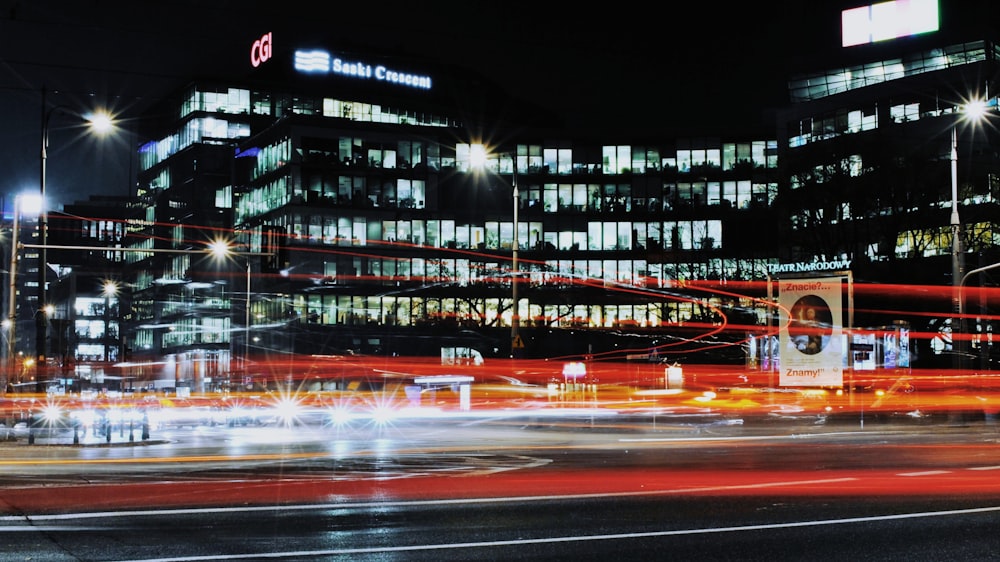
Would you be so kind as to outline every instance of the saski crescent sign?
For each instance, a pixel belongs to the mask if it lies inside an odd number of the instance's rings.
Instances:
[[[370,80],[427,90],[431,89],[432,80],[429,76],[416,74],[389,68],[379,64],[373,65],[360,60],[347,61],[322,50],[296,50],[294,57],[294,68],[300,72],[314,74],[336,74],[359,79]]]
[[[361,60],[346,60],[327,51],[315,49],[299,49],[294,52],[293,66],[297,72],[309,74],[332,74],[362,80],[372,80],[389,84],[426,90],[430,90],[432,86],[432,79],[429,75],[418,74],[388,67],[381,64],[374,64]],[[274,46],[272,33],[268,32],[253,42],[250,51],[251,64],[255,69],[274,56]]]

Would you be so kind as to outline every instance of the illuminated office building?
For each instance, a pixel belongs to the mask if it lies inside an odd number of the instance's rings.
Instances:
[[[760,341],[746,339],[777,323],[774,311],[760,305],[776,279],[796,273],[846,268],[857,282],[953,285],[949,166],[950,134],[962,101],[976,94],[993,100],[998,48],[988,37],[960,37],[930,25],[917,36],[896,40],[868,30],[800,68],[790,69],[789,101],[772,128],[751,136],[584,140],[523,101],[509,99],[478,76],[420,61],[294,45],[294,37],[263,35],[246,44],[245,77],[194,82],[149,114],[161,120],[143,132],[137,200],[142,211],[127,234],[132,311],[122,354],[139,366],[133,375],[158,387],[218,388],[259,379],[264,360],[299,355],[424,355],[459,361],[517,356],[658,361],[747,361]],[[964,272],[995,261],[995,132],[987,127],[957,131]],[[853,326],[875,326],[896,320],[858,294]],[[231,237],[236,253],[227,260],[211,259],[205,246],[220,235]],[[874,11],[851,13],[844,21],[873,26]],[[914,356],[928,361],[935,353],[933,337]],[[915,329],[945,321],[913,317]],[[708,342],[715,351],[705,357],[694,352]],[[991,329],[985,320],[974,327],[984,335]],[[914,7],[937,7],[934,1],[920,0]]]
[[[754,237],[777,192],[775,141],[764,138],[692,138],[653,144],[579,144],[553,135],[565,133],[529,104],[496,96],[500,89],[471,77],[410,61],[274,48],[244,82],[194,82],[168,104],[170,117],[140,148],[139,198],[147,210],[128,238],[130,249],[163,249],[162,254],[133,253],[134,340],[127,343],[132,359],[166,356],[173,372],[165,379],[200,389],[254,374],[255,363],[289,354],[413,354],[472,360],[479,357],[624,354],[627,349],[667,343],[665,329],[719,322],[718,308],[747,311],[747,322],[761,321],[748,303],[711,295],[687,302],[665,296],[687,280],[743,281],[766,278],[768,257]],[[212,259],[202,251],[209,240],[233,231],[236,254],[229,260]],[[512,306],[513,246],[519,253],[517,319]],[[514,229],[513,182],[519,190],[517,233]],[[473,160],[481,142],[489,152],[480,166]]]
[[[937,1],[891,2],[844,11],[841,44],[825,68],[817,70],[811,60],[788,80],[790,103],[778,114],[777,131],[782,188],[776,203],[783,210],[781,262],[836,262],[848,264],[856,283],[943,286],[941,291],[881,290],[876,299],[858,293],[853,326],[876,326],[898,319],[932,335],[919,340],[915,355],[922,366],[948,366],[956,355],[977,356],[976,366],[985,367],[993,351],[989,303],[972,291],[959,308],[971,314],[964,326],[954,321],[957,315],[928,316],[928,309],[948,311],[948,298],[958,300],[958,287],[991,284],[988,273],[965,278],[966,274],[998,261],[997,208],[998,152],[996,86],[1000,48],[987,24],[977,25],[978,12],[954,3],[939,12]],[[971,334],[970,349],[952,347],[952,332]],[[972,109],[986,110],[975,117]]]

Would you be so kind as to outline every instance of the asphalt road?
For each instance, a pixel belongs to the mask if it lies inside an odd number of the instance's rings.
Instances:
[[[6,443],[0,452],[0,560],[198,560],[245,559],[320,560],[560,560],[611,560],[632,556],[648,559],[703,560],[977,560],[994,558],[1000,547],[996,527],[1000,505],[1000,436],[991,424],[958,420],[840,421],[823,425],[807,419],[594,418],[585,415],[546,419],[527,418],[430,420],[387,428],[197,428],[155,432],[150,440],[129,446]]]

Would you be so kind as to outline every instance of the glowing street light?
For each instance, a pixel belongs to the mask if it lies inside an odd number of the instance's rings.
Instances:
[[[251,264],[248,254],[245,257],[246,284],[245,289],[246,294],[245,298],[244,323],[245,329],[243,353],[242,359],[244,375],[249,374],[249,350],[251,342],[251,278]],[[245,254],[240,252],[235,251],[230,241],[220,239],[212,241],[208,245],[208,252],[217,259],[231,259],[235,256]]]
[[[41,198],[32,194],[22,194],[14,196],[14,204],[10,246],[11,252],[8,273],[8,298],[7,317],[4,322],[7,333],[6,365],[0,378],[0,395],[4,394],[8,385],[9,377],[15,372],[16,362],[17,291],[16,287],[20,250],[20,217],[23,212],[27,214],[38,214],[41,208]]]
[[[513,227],[511,274],[512,317],[511,322],[511,357],[515,356],[517,351],[523,344],[520,339],[519,330],[520,321],[519,312],[519,297],[518,292],[519,270],[518,254],[519,248],[519,214],[520,200],[517,179],[517,170],[518,166],[516,153],[513,157],[512,181]],[[484,170],[489,154],[487,148],[482,144],[475,143],[470,145],[469,161],[471,169]]]
[[[957,160],[958,159],[957,136],[958,128],[963,122],[978,125],[984,118],[988,109],[996,104],[996,99],[988,101],[976,99],[959,106],[958,115],[951,126],[951,150],[950,154],[951,174],[951,208],[950,223],[952,239],[952,260],[953,308],[956,313],[956,318],[952,327],[952,340],[953,368],[960,369],[962,363],[960,345],[961,338],[964,333],[964,322],[963,318],[964,308],[962,289],[965,278],[963,274],[963,252],[961,238],[961,224],[959,212]]]
[[[110,334],[110,329],[111,319],[110,312],[112,299],[117,298],[119,291],[119,286],[116,281],[109,279],[104,281],[102,288],[102,294],[104,298],[104,357],[104,361],[108,362],[112,360],[110,349],[112,340]]]
[[[114,128],[114,118],[104,110],[91,113],[80,113],[64,105],[49,107],[46,101],[46,92],[44,87],[42,91],[41,118],[40,189],[42,204],[39,216],[39,232],[40,246],[38,272],[38,309],[36,313],[36,355],[39,374],[44,376],[43,370],[46,364],[47,314],[46,316],[47,302],[46,271],[47,267],[47,213],[45,200],[47,175],[47,158],[51,120],[57,113],[62,112],[81,118],[87,123],[91,132],[100,135],[105,134]],[[42,382],[41,376],[36,381]]]

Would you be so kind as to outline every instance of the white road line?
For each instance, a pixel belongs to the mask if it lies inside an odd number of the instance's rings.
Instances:
[[[738,436],[698,437],[661,437],[639,438],[619,438],[617,442],[628,443],[646,443],[669,442],[699,442],[722,441],[740,441],[763,440],[779,440],[819,438],[844,435],[856,435],[859,433],[847,431],[849,432],[831,432],[819,434],[808,433],[787,435],[785,434],[750,436]]]
[[[219,560],[260,559],[270,559],[386,553],[464,549],[494,548],[500,546],[518,546],[536,544],[550,544],[610,540],[621,540],[659,537],[725,533],[864,523],[880,521],[973,514],[1000,511],[1000,506],[978,508],[864,517],[739,526],[596,535],[548,537],[544,538],[437,544],[383,547],[358,548],[243,554],[232,554],[146,559],[134,559],[127,562],[197,562]]]
[[[27,531],[41,528],[30,524],[30,522],[84,519],[115,518],[132,518],[140,516],[157,516],[276,511],[295,511],[398,507],[432,505],[446,505],[500,503],[521,503],[535,501],[666,495],[691,493],[789,487],[805,485],[830,484],[858,480],[852,477],[774,482],[751,484],[714,486],[661,490],[644,490],[631,492],[547,495],[491,498],[473,498],[341,503],[195,508],[148,510],[68,513],[62,514],[12,515],[0,517],[0,523],[22,523],[24,526],[0,525],[0,532]]]

